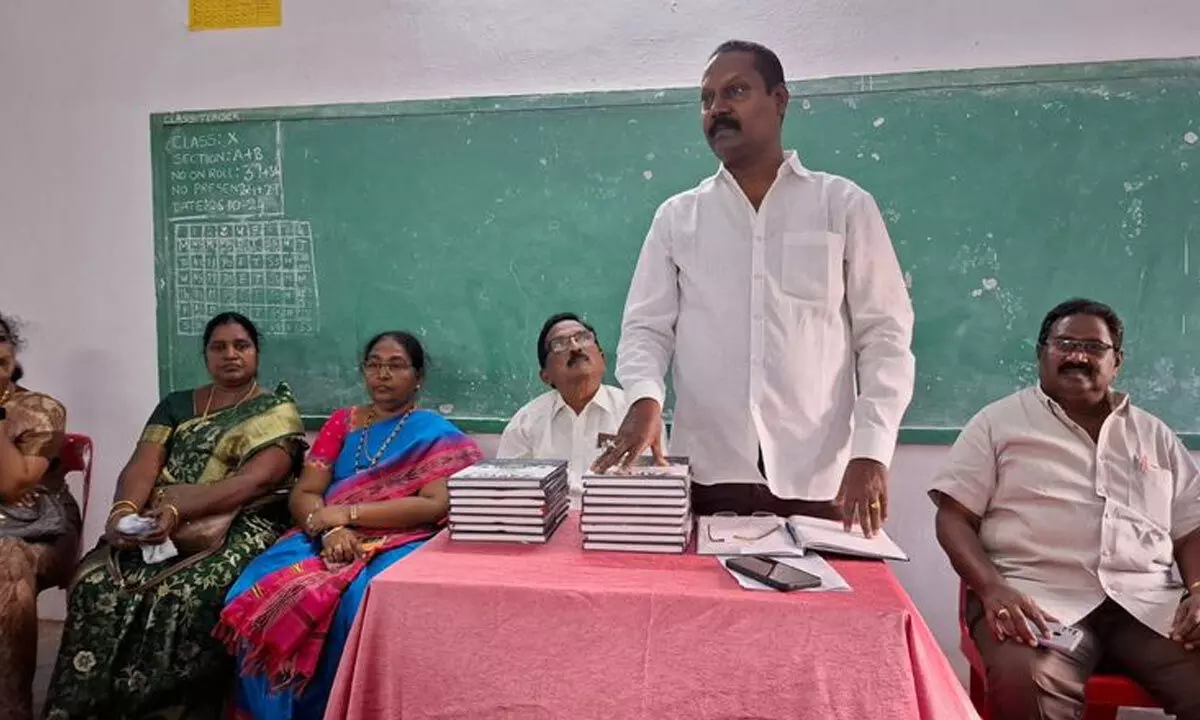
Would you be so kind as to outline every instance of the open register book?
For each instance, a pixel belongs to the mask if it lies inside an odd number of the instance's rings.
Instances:
[[[841,522],[796,515],[788,518],[751,516],[730,517],[718,516],[698,517],[697,532],[697,554],[723,555],[802,556],[806,551],[867,558],[908,561],[908,555],[881,530],[874,538],[866,538],[857,526],[849,533],[845,531]]]

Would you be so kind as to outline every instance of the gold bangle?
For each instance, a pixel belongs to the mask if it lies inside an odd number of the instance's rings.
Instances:
[[[110,509],[109,518],[111,517],[122,508],[127,508],[134,513],[138,512],[139,508],[135,503],[129,500],[123,500],[114,503]]]
[[[174,515],[174,523],[177,527],[180,523],[181,516],[178,509],[174,504],[166,503],[161,506],[165,509],[170,510]]]
[[[1195,591],[1200,585],[1200,580],[1197,580],[1188,586],[1188,592],[1190,593]]]
[[[348,529],[343,525],[338,525],[323,532],[322,537],[323,540],[334,533]]]
[[[352,504],[349,509],[349,517],[350,523],[356,523],[359,518],[359,504]]]

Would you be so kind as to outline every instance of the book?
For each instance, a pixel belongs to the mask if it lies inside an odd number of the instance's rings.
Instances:
[[[583,517],[588,520],[594,515],[617,516],[657,516],[674,519],[681,523],[688,514],[687,507],[662,507],[646,505],[589,505],[585,495],[583,513]]]
[[[647,524],[613,524],[589,522],[585,520],[581,524],[581,532],[588,535],[597,534],[622,533],[631,533],[643,535],[654,535],[669,536],[687,533],[688,526],[682,523],[661,525]]]
[[[477,542],[508,542],[526,544],[544,544],[550,539],[550,534],[527,534],[505,533],[473,532],[451,532],[451,539],[456,542],[460,541]]]
[[[686,523],[690,523],[690,519],[687,513],[678,513],[674,515],[626,514],[599,514],[592,512],[581,516],[582,522],[599,526],[614,524],[650,525],[659,526],[682,526]]]
[[[630,552],[645,553],[682,554],[687,547],[682,544],[665,544],[661,545],[637,543],[603,542],[585,539],[583,546],[585,550]]]
[[[663,478],[688,479],[691,475],[689,458],[681,456],[669,456],[665,458],[666,465],[657,465],[651,456],[646,455],[638,458],[636,462],[629,468],[615,466],[603,473],[585,472],[583,478],[585,488],[589,481],[607,481],[616,478],[632,478],[639,479]]]
[[[479,507],[486,508],[539,508],[546,504],[546,499],[538,497],[527,498],[461,497],[451,496],[451,504],[453,508]]]
[[[565,477],[567,470],[567,461],[550,460],[508,459],[506,460],[486,460],[459,471],[451,476],[448,481],[448,488],[465,487],[534,488],[544,487],[553,483],[560,475]]]
[[[474,485],[459,485],[455,487],[450,487],[449,491],[451,498],[462,498],[466,497],[481,498],[533,498],[540,499],[553,496],[567,490],[567,481],[565,475],[560,475],[546,484],[535,487],[486,487]]]
[[[455,516],[452,510],[449,521],[452,529],[481,525],[504,526],[514,531],[525,532],[535,532],[542,528],[546,528],[556,524],[562,520],[569,507],[569,503],[562,503],[548,509],[548,513],[541,517],[515,517],[480,515],[463,515]]]
[[[826,553],[868,558],[908,561],[909,557],[882,529],[872,538],[865,537],[857,526],[850,532],[845,532],[842,522],[798,515],[788,517],[787,523],[799,544],[806,550]]]
[[[461,529],[451,528],[450,537],[452,541],[501,542],[507,542],[531,544],[544,544],[553,534],[562,523],[567,514],[562,513],[542,531],[505,526],[498,530],[468,529]]]
[[[449,517],[449,521],[452,527],[456,524],[469,523],[498,524],[529,527],[541,527],[549,524],[555,516],[549,515],[534,516],[487,514],[474,515],[461,513],[451,510]]]
[[[679,486],[675,488],[661,487],[601,487],[587,487],[584,491],[588,497],[596,498],[603,497],[623,497],[640,502],[645,498],[670,498],[681,499],[688,496],[686,486]]]
[[[866,538],[858,527],[847,533],[841,522],[796,515],[788,518],[772,517],[699,517],[697,531],[697,553],[709,555],[737,555],[802,556],[808,551],[873,559],[909,560],[908,556],[882,529],[874,538]]]
[[[653,545],[664,544],[671,544],[682,545],[687,539],[687,533],[681,532],[671,535],[648,535],[637,533],[587,533],[584,541],[590,541],[612,543],[633,543]]]
[[[529,506],[492,506],[487,504],[475,505],[464,505],[451,501],[451,515],[498,515],[514,517],[542,518],[557,510],[559,505],[565,505],[569,503],[564,496],[563,501],[556,501],[550,504],[545,503]]]
[[[587,475],[582,478],[585,489],[607,488],[611,489],[620,488],[664,488],[668,489],[681,488],[686,488],[688,484],[686,477],[644,475],[632,476]]]
[[[583,503],[585,512],[589,506],[627,506],[634,502],[641,507],[655,506],[682,510],[686,510],[689,504],[687,496],[667,497],[641,497],[613,496],[599,496],[585,490]]]

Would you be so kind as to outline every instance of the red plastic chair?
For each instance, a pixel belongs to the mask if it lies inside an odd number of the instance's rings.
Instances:
[[[82,490],[80,499],[82,518],[86,522],[90,491],[93,451],[93,441],[89,436],[80,434],[67,434],[59,456],[64,474],[76,472],[82,473]]]
[[[1126,677],[1118,675],[1093,674],[1086,683],[1083,720],[1116,720],[1119,708],[1161,708],[1160,704],[1138,684]],[[975,644],[965,620],[966,586],[961,585],[959,602],[960,648],[969,665],[969,692],[971,700],[982,720],[988,720],[987,703],[986,672],[982,658]]]

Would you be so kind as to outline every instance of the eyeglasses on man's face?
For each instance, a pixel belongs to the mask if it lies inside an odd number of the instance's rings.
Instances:
[[[1050,338],[1047,343],[1048,347],[1053,351],[1062,355],[1070,355],[1076,353],[1082,353],[1092,357],[1098,358],[1102,357],[1108,352],[1116,348],[1112,345],[1101,341],[1091,340],[1080,340],[1061,336]]]
[[[571,349],[573,345],[581,349],[590,347],[595,345],[596,339],[595,334],[588,330],[581,330],[569,335],[562,335],[554,337],[548,340],[547,344],[549,349],[553,353],[562,353]]]

